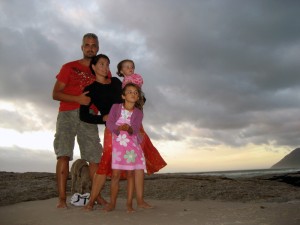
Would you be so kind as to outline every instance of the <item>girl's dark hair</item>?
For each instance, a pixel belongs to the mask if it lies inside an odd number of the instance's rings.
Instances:
[[[95,71],[93,70],[92,65],[96,65],[99,60],[99,59],[103,58],[107,59],[109,64],[110,64],[110,60],[109,57],[103,54],[99,54],[95,56],[91,59],[89,67],[93,75],[94,74],[95,76]]]
[[[125,94],[127,87],[134,87],[136,88],[138,92],[138,96],[139,98],[137,102],[135,103],[135,107],[141,110],[143,110],[144,100],[143,95],[143,91],[142,93],[141,88],[137,85],[133,83],[127,83],[122,90],[122,95],[125,96]]]
[[[124,77],[124,73],[123,75],[121,72],[123,66],[123,63],[127,62],[131,62],[133,64],[133,68],[135,68],[135,66],[134,61],[129,59],[124,59],[126,60],[122,60],[122,61],[118,63],[117,67],[117,71],[116,74],[120,77]]]

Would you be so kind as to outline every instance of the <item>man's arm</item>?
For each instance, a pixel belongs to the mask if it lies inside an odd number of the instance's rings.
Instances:
[[[89,92],[84,92],[80,95],[76,96],[65,94],[63,91],[66,85],[66,84],[63,83],[57,80],[54,86],[52,96],[53,99],[58,101],[71,102],[76,102],[82,105],[88,105],[90,102],[90,98],[85,95]]]

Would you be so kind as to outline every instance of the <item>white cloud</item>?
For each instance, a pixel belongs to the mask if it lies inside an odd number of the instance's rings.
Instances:
[[[19,132],[15,130],[11,129],[6,129],[0,128],[0,132],[1,140],[0,147],[15,147],[28,149],[39,150],[44,150],[48,151],[53,149],[52,145],[54,137],[54,133],[50,131],[39,131],[23,132]]]

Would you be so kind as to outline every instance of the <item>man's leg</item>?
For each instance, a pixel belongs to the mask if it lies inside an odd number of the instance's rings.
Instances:
[[[66,190],[67,180],[69,173],[69,157],[65,156],[62,156],[57,159],[56,171],[57,185],[58,192],[59,196],[59,200],[57,206],[57,208],[65,208],[67,207],[66,200],[67,196],[66,195]]]
[[[59,198],[59,202],[56,208],[63,208],[67,207],[66,200],[66,191],[67,181],[69,174],[69,162],[73,157],[73,153],[75,138],[77,130],[78,119],[76,110],[68,111],[59,112],[57,119],[56,128],[56,132],[54,142],[54,150],[57,157],[56,172],[57,185]]]
[[[81,158],[87,160],[89,163],[89,169],[90,177],[92,184],[92,189],[96,190],[100,190],[98,193],[99,196],[97,196],[96,200],[98,204],[103,205],[107,204],[107,202],[101,197],[100,192],[103,186],[104,185],[101,185],[100,189],[95,187],[93,179],[95,174],[98,169],[98,163],[101,159],[102,147],[99,136],[98,127],[96,124],[91,124],[80,121],[80,125],[77,134],[77,139],[79,146],[81,154]],[[90,202],[92,207],[93,202]],[[101,183],[102,183],[102,178],[101,180],[100,184]]]

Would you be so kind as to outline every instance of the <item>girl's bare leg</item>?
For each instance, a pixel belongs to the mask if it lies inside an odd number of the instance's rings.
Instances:
[[[86,210],[93,210],[94,205],[96,200],[99,195],[99,194],[105,183],[106,179],[106,175],[102,174],[99,174],[95,173],[94,176],[92,184],[92,188],[90,197],[89,201],[85,207],[83,208]]]
[[[133,208],[133,204],[132,200],[133,202],[134,185],[134,171],[130,170],[128,171],[127,172],[127,204],[126,202],[127,211],[128,213],[136,211]]]
[[[137,202],[138,207],[147,209],[148,208],[154,208],[146,202],[144,200],[144,170],[135,170],[135,186]]]
[[[120,170],[113,169],[112,171],[111,184],[111,192],[110,203],[106,205],[105,210],[106,212],[111,211],[115,209],[116,205],[117,197],[119,188]]]

